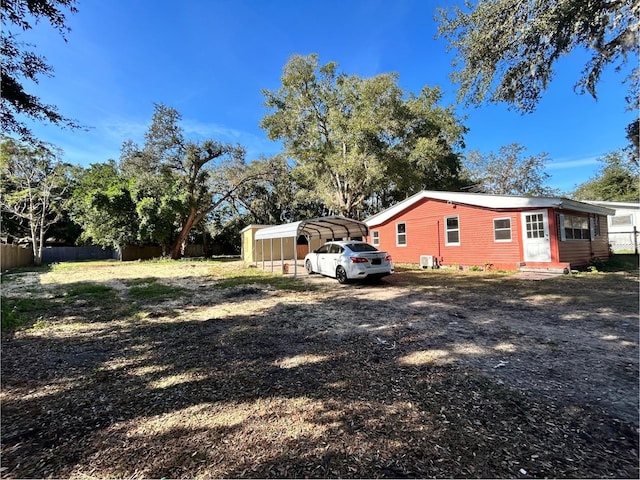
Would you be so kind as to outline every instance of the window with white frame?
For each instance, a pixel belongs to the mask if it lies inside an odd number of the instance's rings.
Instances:
[[[611,217],[609,217],[610,219],[610,225],[613,226],[633,226],[633,215],[631,214],[627,214],[623,215],[615,215]]]
[[[590,239],[590,231],[588,218],[584,217],[569,215],[564,215],[564,222],[563,226],[564,230],[564,239],[571,240]]]
[[[511,218],[500,218],[493,220],[494,226],[494,242],[508,242],[512,240],[511,231]]]
[[[452,216],[448,217],[445,217],[445,245],[460,245],[460,240],[459,217],[457,216]]]
[[[380,241],[379,235],[379,231],[375,230],[371,232],[372,234],[372,244],[375,246],[379,245]]]
[[[397,223],[396,226],[396,245],[399,246],[407,246],[406,225],[403,221],[402,223]]]

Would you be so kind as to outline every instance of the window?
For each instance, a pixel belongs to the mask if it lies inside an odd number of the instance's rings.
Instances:
[[[588,218],[584,217],[565,215],[564,218],[564,238],[568,240],[590,239],[590,231]]]
[[[525,214],[526,234],[528,239],[539,238],[545,238],[544,223],[544,214],[530,214],[526,215]]]
[[[626,215],[616,215],[612,217],[610,217],[611,226],[632,226],[633,224],[633,216],[632,214],[628,214]]]
[[[396,226],[396,245],[399,246],[406,246],[407,242],[406,231],[406,224],[404,223],[397,223]]]
[[[445,217],[445,231],[446,245],[460,245],[459,216],[453,216],[451,217]]]
[[[506,242],[512,240],[511,233],[511,218],[503,218],[501,219],[494,219],[494,241],[499,242]]]
[[[378,251],[376,248],[371,245],[364,243],[355,243],[353,244],[347,244],[347,247],[353,252],[373,252]]]
[[[331,244],[328,253],[331,254],[341,254],[344,250],[345,249],[341,246],[337,244]]]
[[[380,240],[379,237],[379,231],[375,230],[377,231],[372,231],[372,244],[375,246],[379,245]]]
[[[328,253],[329,249],[329,244],[325,244],[316,250],[315,253],[321,254]]]

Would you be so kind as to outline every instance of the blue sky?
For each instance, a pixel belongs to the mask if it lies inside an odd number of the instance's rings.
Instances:
[[[45,22],[20,36],[25,41],[33,43],[55,69],[54,76],[27,87],[46,102],[57,105],[61,113],[91,128],[87,131],[60,130],[57,126],[32,125],[37,137],[63,148],[67,162],[83,165],[119,158],[120,147],[126,139],[141,142],[156,102],[176,108],[182,115],[186,137],[240,143],[247,149],[247,160],[279,152],[280,145],[269,140],[258,124],[266,112],[261,89],[279,89],[282,68],[291,55],[317,53],[322,64],[337,61],[340,71],[365,77],[391,71],[399,73],[399,84],[405,91],[418,93],[424,85],[440,86],[444,93],[443,105],[456,104],[456,87],[449,78],[453,53],[447,52],[444,39],[436,39],[435,2],[420,0],[348,0],[336,1],[270,0],[120,0],[80,1],[78,14],[68,16],[69,33],[67,43]],[[592,176],[601,164],[595,159],[626,145],[625,126],[633,120],[635,113],[626,111],[624,75],[608,68],[599,85],[599,99],[574,93],[573,89],[587,57],[578,52],[562,59],[551,86],[533,114],[523,115],[502,105],[487,104],[477,107],[455,109],[470,131],[464,139],[468,150],[496,153],[503,144],[518,143],[526,147],[529,155],[548,153],[547,171],[552,177],[549,185],[566,193]]]

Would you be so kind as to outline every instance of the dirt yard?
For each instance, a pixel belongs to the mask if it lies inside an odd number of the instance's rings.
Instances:
[[[2,477],[127,478],[405,477],[580,478],[638,478],[638,296],[638,272],[566,275],[538,281],[482,272],[400,271],[380,283],[339,285],[335,280],[314,275],[293,280],[270,276],[236,262],[90,262],[55,265],[50,269],[2,274],[3,318],[2,347]]]

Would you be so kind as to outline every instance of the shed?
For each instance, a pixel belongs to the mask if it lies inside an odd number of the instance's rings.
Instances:
[[[274,226],[251,225],[242,230],[242,243],[243,261],[251,263],[294,260],[294,273],[297,273],[297,260],[329,240],[346,238],[353,239],[364,239],[368,234],[368,226],[363,222],[341,216],[326,216]]]
[[[425,190],[365,220],[370,230],[370,240],[373,245],[391,254],[395,262],[401,262],[425,265],[443,265],[460,268],[469,267],[492,268],[509,270],[536,269],[567,271],[572,267],[586,265],[595,257],[604,260],[609,257],[607,216],[615,214],[615,210],[602,206],[557,197],[532,197],[436,191]]]

